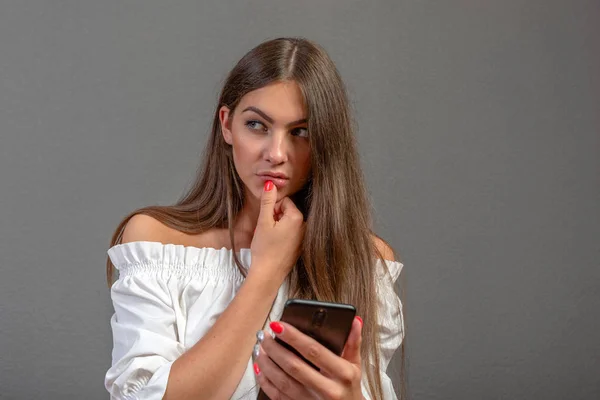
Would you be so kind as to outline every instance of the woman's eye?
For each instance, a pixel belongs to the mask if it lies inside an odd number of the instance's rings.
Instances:
[[[308,132],[307,128],[295,128],[292,132],[293,135],[301,137],[306,137],[308,136]]]
[[[260,121],[255,120],[247,121],[245,125],[250,129],[253,130],[266,130],[266,127]]]

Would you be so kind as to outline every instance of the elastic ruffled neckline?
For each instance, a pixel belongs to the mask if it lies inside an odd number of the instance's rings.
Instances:
[[[151,241],[134,241],[122,244],[118,244],[108,249],[107,253],[116,269],[123,273],[141,266],[148,268],[165,270],[170,269],[207,269],[216,272],[220,271],[226,274],[223,265],[234,266],[233,250],[225,247],[220,248],[187,246],[179,244],[167,244]],[[402,263],[395,261],[385,260],[393,282],[399,277],[403,267]],[[251,248],[241,248],[236,253],[245,268],[249,268],[251,260]],[[379,275],[385,273],[383,268],[377,268]]]
[[[241,281],[243,277],[235,265],[232,250],[224,247],[220,249],[205,247],[186,246],[178,244],[164,244],[160,242],[144,241],[135,241],[116,245],[110,248],[107,252],[114,266],[119,272],[119,276],[123,276],[141,273],[164,276],[198,276],[211,277],[215,279],[232,279],[236,281]],[[243,248],[236,252],[244,268],[249,269],[251,252],[249,248]]]

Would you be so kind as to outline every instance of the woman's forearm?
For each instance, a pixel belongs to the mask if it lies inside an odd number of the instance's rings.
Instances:
[[[172,364],[164,399],[228,399],[233,395],[246,368],[256,339],[255,333],[262,328],[277,293],[278,286],[261,276],[249,274],[236,296],[210,329],[200,340]]]

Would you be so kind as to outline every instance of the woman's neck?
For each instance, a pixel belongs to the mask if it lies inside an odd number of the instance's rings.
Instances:
[[[260,210],[260,199],[257,199],[252,196],[248,196],[244,201],[244,204],[241,209],[236,218],[234,225],[234,229],[236,232],[248,234],[252,236],[256,227]]]

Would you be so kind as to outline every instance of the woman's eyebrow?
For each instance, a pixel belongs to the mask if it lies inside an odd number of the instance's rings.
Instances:
[[[250,106],[246,108],[241,112],[252,111],[258,114],[268,122],[272,124],[274,121],[273,119],[261,110],[253,106]],[[290,127],[296,125],[297,125],[308,122],[306,118],[295,121],[293,121],[287,124],[286,127]]]

